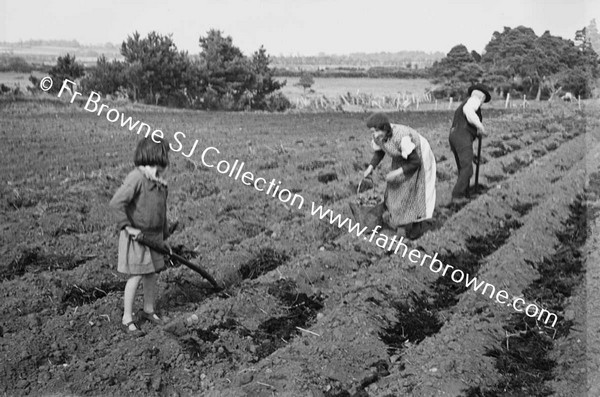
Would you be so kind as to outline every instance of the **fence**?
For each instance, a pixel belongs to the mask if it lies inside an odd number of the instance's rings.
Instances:
[[[303,96],[296,99],[296,108],[302,110],[312,110],[335,111],[352,112],[371,111],[377,109],[386,110],[407,111],[409,108],[418,110],[423,103],[429,104],[434,102],[432,94],[428,91],[419,95],[413,93],[407,92],[395,95],[376,95],[364,93],[357,91],[354,95],[349,92],[343,95],[336,97],[328,97],[324,95],[316,96]]]
[[[451,110],[455,102],[451,96],[448,100],[439,101],[435,99],[430,91],[418,95],[410,92],[400,93],[396,95],[376,95],[358,92],[354,95],[349,92],[337,97],[328,97],[324,95],[316,96],[303,96],[295,99],[295,108],[302,111],[330,111],[353,112],[367,112],[379,110],[388,111],[431,110]],[[497,108],[502,107],[502,101],[504,109],[513,108],[525,109],[530,108],[533,103],[537,103],[537,101],[530,102],[524,94],[522,98],[512,99],[508,93],[506,98],[495,102],[492,107]],[[575,104],[581,109],[581,97],[563,97],[556,100],[558,102],[567,102]],[[553,101],[542,101],[549,104]]]

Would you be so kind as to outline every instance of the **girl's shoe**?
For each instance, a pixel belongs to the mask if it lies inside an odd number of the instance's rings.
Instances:
[[[148,313],[144,311],[140,312],[141,317],[150,322],[151,322],[156,325],[163,325],[164,321],[157,315],[153,311],[152,313]]]
[[[131,335],[137,336],[141,336],[145,334],[138,325],[135,321],[131,321],[125,324],[122,323],[123,331]],[[133,329],[130,328],[135,328]]]

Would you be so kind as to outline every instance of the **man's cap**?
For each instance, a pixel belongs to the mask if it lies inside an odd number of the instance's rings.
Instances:
[[[485,97],[484,103],[488,103],[491,99],[491,95],[488,90],[487,87],[482,84],[475,84],[468,88],[468,95],[471,96],[472,92],[475,90],[477,90],[483,93],[484,93]]]

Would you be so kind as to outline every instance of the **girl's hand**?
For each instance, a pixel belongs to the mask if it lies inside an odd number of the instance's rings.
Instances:
[[[125,229],[128,234],[129,234],[135,241],[141,232],[141,230],[134,228],[130,226],[126,226]]]
[[[370,175],[373,170],[373,166],[371,165],[369,165],[367,169],[364,172],[363,177],[366,178]]]

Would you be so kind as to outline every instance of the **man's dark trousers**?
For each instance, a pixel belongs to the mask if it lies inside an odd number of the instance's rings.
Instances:
[[[450,147],[454,155],[458,170],[458,179],[452,191],[452,198],[458,198],[469,197],[469,188],[470,180],[473,174],[473,137],[468,131],[458,131],[453,128],[450,133],[449,139]]]

